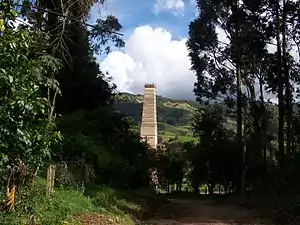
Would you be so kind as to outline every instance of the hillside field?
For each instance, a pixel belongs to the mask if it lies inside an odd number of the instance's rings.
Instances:
[[[188,141],[195,140],[192,133],[191,129],[191,125],[193,116],[196,111],[197,107],[197,103],[193,101],[175,100],[167,98],[161,96],[157,96],[157,110],[158,128],[159,136],[162,141],[166,141],[172,138],[178,137],[177,138],[182,141]],[[139,129],[141,120],[142,108],[143,95],[137,95],[126,93],[120,93],[117,97],[114,105],[116,109],[123,113],[132,119],[136,125],[136,128]]]

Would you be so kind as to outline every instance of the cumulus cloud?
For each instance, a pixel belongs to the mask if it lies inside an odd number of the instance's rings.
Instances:
[[[188,51],[186,47],[186,38],[175,40],[170,32],[162,28],[156,28],[149,26],[141,26],[134,29],[126,42],[126,45],[123,51],[112,51],[100,64],[102,70],[109,73],[113,77],[113,82],[117,84],[118,90],[122,92],[143,93],[145,83],[157,83],[157,94],[176,99],[195,99],[193,90],[196,77],[190,69],[191,65],[188,55]],[[217,27],[216,31],[221,42],[228,43],[229,41],[225,33],[221,28]],[[276,102],[275,97],[271,94],[265,93],[266,98]],[[269,51],[275,50],[269,47]]]
[[[161,28],[155,28],[148,26],[141,26],[136,28],[127,40],[124,51],[115,51],[109,54],[100,64],[102,70],[107,71],[113,78],[114,83],[116,83],[119,91],[123,91],[135,93],[142,93],[144,88],[144,83],[157,83],[157,91],[159,95],[170,97],[177,99],[194,99],[193,87],[196,77],[190,69],[191,65],[188,55],[188,51],[186,47],[186,39],[174,40],[170,32]]]
[[[156,0],[154,6],[154,7],[155,12],[167,11],[171,11],[173,14],[178,15],[182,15],[184,12],[185,8],[185,4],[183,0]]]
[[[195,9],[195,17],[198,17],[200,15],[199,12],[199,11],[197,7],[197,1],[195,0],[190,0],[190,3],[191,7]]]

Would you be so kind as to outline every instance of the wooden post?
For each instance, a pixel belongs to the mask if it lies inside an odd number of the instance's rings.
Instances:
[[[9,210],[14,210],[15,204],[15,195],[16,191],[15,189],[15,185],[12,185],[11,189],[8,189],[7,192],[7,206]]]
[[[54,186],[55,174],[56,165],[51,164],[48,166],[47,173],[47,184],[46,195],[48,196],[52,194],[54,190]]]

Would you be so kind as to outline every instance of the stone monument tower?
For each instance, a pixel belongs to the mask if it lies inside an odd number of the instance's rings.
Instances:
[[[157,121],[156,99],[156,88],[155,84],[145,84],[145,88],[143,104],[142,117],[140,135],[143,140],[147,141],[151,148],[156,149],[157,147],[158,142]]]

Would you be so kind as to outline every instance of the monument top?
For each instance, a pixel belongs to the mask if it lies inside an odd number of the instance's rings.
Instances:
[[[156,88],[156,86],[153,82],[152,84],[145,84],[144,87],[147,88]]]

